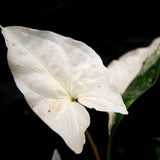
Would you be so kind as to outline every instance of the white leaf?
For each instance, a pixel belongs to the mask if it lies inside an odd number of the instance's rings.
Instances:
[[[108,69],[112,77],[115,82],[115,84],[121,94],[123,94],[126,89],[139,72],[140,71],[144,61],[146,60],[146,58],[150,56],[156,50],[160,43],[160,38],[156,38],[149,47],[143,48],[139,48],[135,50],[130,51],[123,55],[117,60],[113,60],[108,66]]]
[[[2,28],[2,32],[5,38],[8,49],[8,62],[16,83],[21,92],[23,93],[29,105],[44,122],[62,137],[69,147],[77,153],[81,152],[85,141],[85,137],[84,133],[89,125],[90,120],[87,110],[81,105],[83,105],[89,108],[95,108],[96,110],[108,112],[118,112],[124,114],[128,114],[120,94],[116,88],[107,70],[104,66],[100,57],[89,47],[84,43],[53,33],[54,32],[36,30],[23,27],[18,27],[14,26],[12,27]]]

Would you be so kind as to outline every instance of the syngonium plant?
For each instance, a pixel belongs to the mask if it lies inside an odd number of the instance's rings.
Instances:
[[[85,141],[85,133],[90,123],[90,117],[85,107],[109,113],[109,119],[108,123],[109,131],[108,154],[108,160],[110,157],[110,147],[112,138],[117,127],[124,114],[128,113],[127,108],[143,93],[154,84],[159,74],[160,63],[159,48],[160,38],[156,39],[149,47],[135,50],[127,53],[118,60],[113,61],[106,67],[104,66],[102,61],[96,52],[84,43],[49,31],[44,31],[21,27],[16,26],[6,27],[1,26],[3,35],[8,49],[7,57],[9,66],[17,86],[24,96],[28,104],[32,109],[50,128],[61,136],[69,147],[77,154],[82,152]]]

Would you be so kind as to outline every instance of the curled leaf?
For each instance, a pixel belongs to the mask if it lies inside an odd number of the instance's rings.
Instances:
[[[119,91],[122,95],[125,104],[127,108],[139,97],[146,91],[151,87],[153,86],[157,79],[159,75],[160,69],[160,38],[156,38],[149,47],[136,49],[125,54],[117,60],[114,60],[108,67],[111,74],[115,81],[115,83]],[[119,123],[123,117],[124,116],[119,114],[113,113],[108,113],[110,114],[109,125],[109,132],[111,133],[112,137]]]

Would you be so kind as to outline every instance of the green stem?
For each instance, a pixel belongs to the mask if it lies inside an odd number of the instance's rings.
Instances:
[[[88,130],[86,131],[86,135],[89,141],[91,146],[96,158],[96,160],[101,160],[96,146]]]
[[[111,135],[109,135],[108,143],[107,150],[107,160],[110,160],[110,156],[111,148]]]

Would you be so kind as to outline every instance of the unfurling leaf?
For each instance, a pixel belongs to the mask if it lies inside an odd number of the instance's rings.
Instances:
[[[153,86],[157,79],[159,75],[160,67],[160,38],[158,38],[148,47],[144,48],[140,48],[129,52],[123,55],[119,60],[111,62],[111,63],[108,67],[111,74],[119,91],[122,95],[125,104],[127,108],[140,96],[151,87]],[[123,117],[124,116],[116,113],[109,113],[109,118],[110,116],[109,123],[109,133],[113,136],[114,133],[120,121]]]
[[[33,110],[47,125],[61,136],[69,147],[76,153],[80,153],[82,151],[85,140],[85,132],[90,123],[90,118],[88,113],[84,106],[98,110],[96,111],[112,112],[116,112],[124,114],[128,114],[120,94],[115,86],[109,73],[105,66],[104,66],[100,57],[92,49],[82,42],[47,31],[43,31],[22,27],[13,26],[2,28],[2,32],[5,38],[6,44],[8,48],[8,54],[7,54],[9,66],[17,86],[23,94],[28,104]]]

